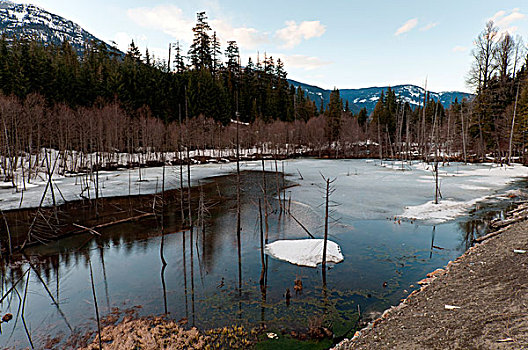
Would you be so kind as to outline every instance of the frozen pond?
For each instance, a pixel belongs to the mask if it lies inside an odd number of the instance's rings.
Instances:
[[[163,269],[160,257],[161,236],[153,218],[100,229],[101,238],[87,233],[28,250],[34,269],[25,261],[2,265],[2,295],[22,276],[16,288],[0,305],[2,313],[10,312],[16,318],[1,327],[0,347],[17,348],[29,346],[19,309],[27,287],[25,321],[34,342],[41,345],[55,337],[65,340],[73,334],[96,328],[88,263],[92,264],[100,312],[104,317],[114,308],[124,309],[139,306],[140,315],[169,313],[169,317],[179,320],[186,317],[189,324],[204,328],[238,324],[250,326],[266,323],[270,329],[300,329],[324,313],[338,335],[353,325],[358,303],[363,311],[382,311],[410,293],[414,284],[428,273],[460,255],[471,243],[472,238],[484,234],[486,220],[496,216],[511,203],[511,192],[525,187],[526,168],[455,164],[439,167],[442,198],[439,211],[427,204],[434,197],[434,180],[431,170],[422,164],[386,163],[381,167],[378,161],[301,159],[278,162],[279,171],[283,165],[288,185],[286,196],[292,213],[317,239],[322,237],[324,222],[323,176],[335,179],[329,239],[340,245],[344,260],[329,269],[323,286],[321,268],[302,267],[266,256],[268,265],[264,288],[260,287],[261,266],[258,200],[262,195],[262,172],[244,171],[242,178],[242,242],[241,261],[237,260],[235,181],[228,175],[234,168],[233,164],[192,166],[195,185],[201,179],[211,183],[204,193],[210,209],[204,230],[177,232],[180,213],[167,207],[163,254],[168,266]],[[137,182],[137,171],[120,171],[100,174],[106,183],[102,195],[128,195],[129,185],[142,193],[155,191],[155,181],[161,178],[160,168],[143,169],[143,178],[149,182]],[[271,205],[269,219],[269,243],[281,239],[306,239],[308,234],[289,216],[278,211],[275,174],[267,174],[266,179]],[[79,178],[65,177],[56,182],[66,198],[75,199]],[[0,189],[0,208],[7,209],[19,206],[20,195],[9,189]],[[25,192],[24,205],[40,200],[44,185],[39,184]],[[167,188],[177,188],[179,167],[167,167]],[[260,170],[261,162],[243,163],[242,170]],[[302,279],[303,293],[294,293],[295,279]],[[286,288],[291,290],[291,302],[285,301]],[[269,160],[266,171],[275,169]]]

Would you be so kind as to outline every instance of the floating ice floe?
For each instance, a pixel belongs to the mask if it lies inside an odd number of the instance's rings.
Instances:
[[[469,209],[473,207],[478,202],[487,198],[488,197],[483,197],[464,202],[449,200],[442,200],[436,205],[433,200],[416,206],[409,206],[404,208],[404,212],[399,217],[407,219],[424,221],[424,222],[432,224],[438,224],[453,220],[460,216],[465,215]]]
[[[299,240],[280,240],[267,244],[265,248],[265,253],[268,255],[280,260],[286,261],[293,264],[301,266],[315,267],[322,262],[324,239],[301,239]],[[327,247],[326,262],[338,263],[344,260],[341,250],[338,244],[329,240],[327,242]]]

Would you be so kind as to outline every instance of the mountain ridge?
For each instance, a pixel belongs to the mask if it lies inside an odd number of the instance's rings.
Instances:
[[[365,108],[371,114],[380,96],[382,91],[387,91],[390,87],[404,102],[408,102],[413,108],[418,106],[423,103],[424,89],[418,86],[411,84],[400,84],[392,86],[378,86],[350,89],[339,89],[341,98],[345,101],[349,101],[349,107],[352,112],[357,113],[360,109]],[[332,90],[321,88],[317,86],[304,83],[289,79],[289,83],[297,88],[300,87],[316,104],[319,109],[322,101],[326,105],[329,101],[329,97]],[[428,91],[431,97],[441,102],[444,107],[448,107],[456,100],[461,101],[465,98],[470,100],[474,95],[466,92],[452,91],[434,92]]]
[[[34,5],[28,4],[20,4],[5,0],[0,0],[0,33],[9,37],[28,37],[35,38],[46,44],[54,44],[59,45],[66,41],[69,42],[79,55],[82,53],[86,44],[91,42],[102,43],[110,50],[117,52],[119,51],[104,41],[99,39],[84,29],[78,24],[59,15],[54,14]]]

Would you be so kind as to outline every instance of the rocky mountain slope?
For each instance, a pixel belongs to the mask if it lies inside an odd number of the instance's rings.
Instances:
[[[44,43],[60,44],[67,40],[78,52],[82,51],[84,44],[92,42],[103,42],[77,24],[58,15],[53,14],[43,9],[33,5],[12,3],[11,1],[0,0],[0,34],[4,35],[9,38],[14,36],[36,38]],[[111,48],[107,43],[107,48]]]

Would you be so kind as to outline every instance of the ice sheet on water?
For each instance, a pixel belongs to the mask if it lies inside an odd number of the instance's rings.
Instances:
[[[298,240],[279,240],[265,245],[265,253],[268,255],[280,260],[286,261],[295,265],[313,267],[315,267],[323,261],[323,253],[324,239],[300,239]],[[327,247],[326,262],[338,263],[344,260],[341,250],[338,244],[329,240],[327,242]]]
[[[292,199],[310,206],[319,214],[318,220],[322,223],[322,211],[320,206],[323,202],[323,180],[321,175],[336,179],[333,185],[335,190],[331,198],[337,205],[334,209],[334,217],[354,219],[384,219],[395,216],[412,217],[430,223],[448,221],[465,214],[478,201],[485,200],[489,196],[495,196],[505,193],[507,184],[519,178],[528,176],[528,168],[520,165],[502,167],[490,164],[473,164],[451,163],[439,166],[440,176],[439,180],[441,192],[445,200],[441,200],[441,206],[428,207],[428,203],[434,198],[435,180],[432,171],[432,165],[419,162],[404,164],[404,168],[412,171],[401,171],[401,162],[385,162],[386,166],[380,166],[380,161],[350,160],[320,160],[301,159],[285,162],[285,170],[292,175],[288,177],[302,185],[289,189]],[[298,170],[302,174],[303,180],[298,175]]]
[[[383,219],[405,214],[412,210],[415,216],[427,221],[426,212],[432,220],[440,220],[442,213],[445,220],[450,220],[460,215],[464,215],[469,207],[475,204],[475,199],[503,194],[508,183],[520,177],[528,176],[528,168],[518,165],[501,167],[492,164],[466,165],[460,163],[440,164],[440,186],[443,197],[450,200],[443,205],[450,210],[438,210],[444,207],[427,208],[423,206],[434,198],[434,179],[431,165],[417,162],[404,164],[404,168],[411,171],[401,171],[402,162],[383,162],[388,165],[382,168],[379,161],[346,160],[296,159],[284,161],[284,168],[288,179],[301,185],[287,189],[291,194],[292,204],[301,203],[292,207],[292,211],[302,211],[305,215],[301,218],[303,223],[310,222],[321,227],[323,211],[320,206],[324,201],[322,175],[337,179],[333,184],[335,190],[331,198],[337,204],[333,217],[347,219]],[[100,197],[121,196],[153,193],[161,189],[162,167],[143,168],[140,182],[138,169],[99,172],[100,188]],[[82,189],[87,185],[85,176],[63,176],[53,175],[53,181],[67,201],[81,199]],[[225,164],[215,164],[193,165],[191,171],[192,186],[210,177],[233,173],[236,168],[235,162]],[[46,178],[41,181],[32,181],[32,185],[27,186],[23,194],[22,208],[38,206],[47,183]],[[12,188],[4,188],[0,187],[0,209],[5,210],[19,208],[22,193]],[[166,178],[165,189],[178,189],[180,183],[178,166],[166,166],[165,171]],[[260,170],[262,165],[259,161],[241,162],[241,170]],[[49,190],[43,204],[48,205],[53,204]],[[274,171],[274,162],[266,161],[266,170]],[[91,198],[95,198],[93,182],[89,181]],[[186,167],[184,167],[184,188],[186,185]],[[420,215],[416,215],[420,208],[424,212]],[[57,200],[62,200],[61,196],[56,194]],[[282,170],[282,164],[278,164],[278,168]],[[465,209],[455,210],[457,206]],[[86,190],[83,195],[87,196]]]

